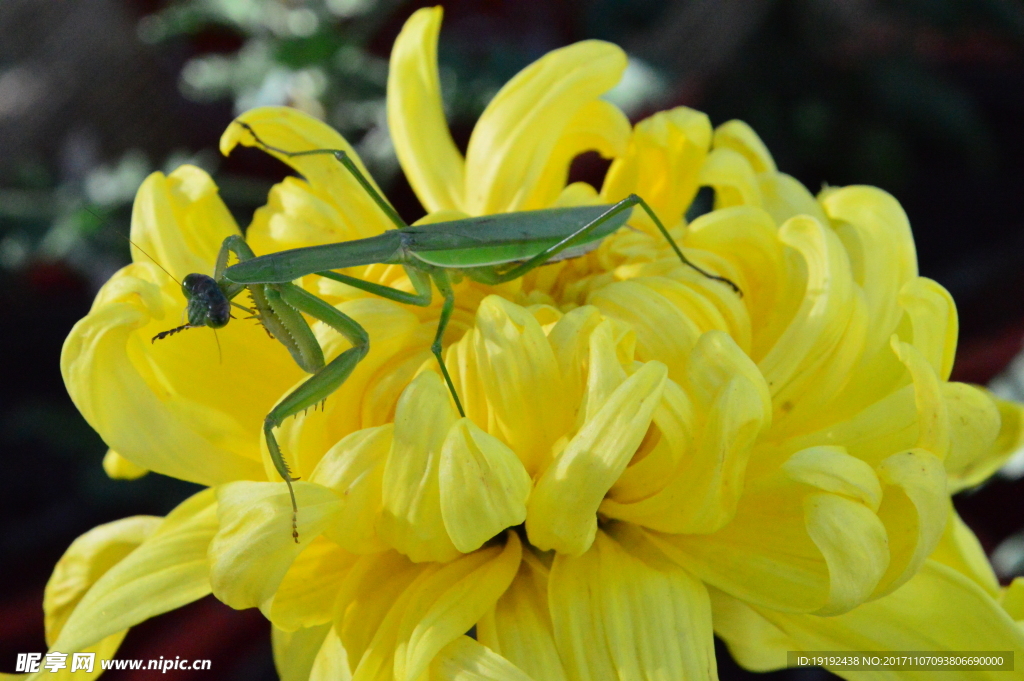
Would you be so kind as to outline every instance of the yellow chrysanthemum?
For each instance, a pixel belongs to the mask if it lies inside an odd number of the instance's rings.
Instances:
[[[585,258],[556,263],[500,288],[462,282],[445,354],[468,417],[459,418],[429,352],[439,308],[410,308],[309,276],[303,283],[368,329],[372,350],[324,409],[288,421],[279,438],[297,476],[300,544],[292,542],[289,497],[260,443],[262,417],[305,376],[257,325],[234,322],[221,331],[222,364],[212,335],[194,331],[154,345],[148,338],[176,323],[184,304],[179,287],[141,254],[107,283],[65,344],[61,367],[74,402],[111,447],[105,466],[127,477],[148,469],[209,486],[163,519],[133,518],[97,528],[72,544],[46,589],[47,636],[53,649],[114,651],[128,626],[211,593],[235,608],[258,607],[273,622],[275,656],[282,679],[715,679],[714,630],[751,669],[784,667],[786,649],[1024,649],[1022,588],[1015,584],[1003,597],[976,542],[949,507],[949,493],[981,481],[1020,438],[1021,411],[970,386],[947,382],[958,330],[954,305],[942,287],[918,276],[908,220],[893,197],[867,186],[825,190],[818,198],[781,172],[750,128],[733,121],[713,131],[706,116],[681,107],[630,126],[620,111],[598,98],[619,79],[626,57],[608,43],[586,41],[549,54],[511,80],[482,115],[463,159],[444,124],[435,59],[440,10],[414,13],[395,45],[388,91],[389,123],[402,166],[432,219],[618,200],[633,191],[646,198],[698,263],[737,282],[745,296],[683,267],[641,216]],[[287,160],[304,177],[277,184],[246,234],[256,253],[371,236],[391,226],[342,167],[325,155]],[[188,167],[147,179],[135,200],[132,239],[177,277],[211,270],[221,240],[239,231],[203,171]],[[332,129],[291,109],[252,110],[241,118],[276,148],[351,148]],[[586,184],[565,185],[569,161],[590,148],[615,159],[600,195]],[[686,225],[681,217],[701,185],[715,188],[716,210]],[[373,265],[351,271],[364,279],[408,288],[401,267]],[[345,341],[327,327],[315,329],[328,357],[344,349]],[[223,151],[254,140],[234,124],[222,139]]]

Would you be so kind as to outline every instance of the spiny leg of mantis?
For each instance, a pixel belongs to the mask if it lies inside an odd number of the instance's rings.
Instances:
[[[661,233],[668,242],[682,263],[692,268],[707,278],[724,283],[729,286],[742,297],[742,292],[737,285],[725,277],[713,274],[701,268],[686,257],[652,209],[642,198],[635,194],[631,194],[609,208],[606,212],[555,244],[545,249],[529,259],[504,272],[498,272],[493,268],[480,268],[474,272],[484,278],[488,284],[498,284],[513,280],[542,265],[579,240],[618,214],[639,205],[654,222]]]
[[[233,298],[247,288],[252,297],[260,323],[289,350],[298,365],[312,376],[278,403],[264,420],[264,432],[272,463],[288,487],[292,510],[292,532],[294,540],[298,542],[297,519],[297,502],[292,484],[297,478],[293,477],[273,432],[287,418],[324,400],[344,382],[369,349],[369,336],[361,325],[326,302],[292,284],[244,285],[227,283],[223,275],[231,252],[242,261],[255,257],[251,249],[239,235],[225,238],[216,261],[215,279],[224,286],[226,296]],[[325,365],[322,350],[302,312],[328,324],[345,336],[353,346]]]
[[[432,299],[430,284],[431,277],[445,299],[431,351],[435,355],[444,378],[461,416],[465,416],[461,402],[444,361],[441,349],[441,340],[454,308],[454,296],[447,274],[440,270],[432,270],[432,277],[412,267],[405,267],[406,271],[417,293],[413,294],[386,286],[363,281],[353,277],[333,272],[318,272],[319,276],[335,280],[397,302],[425,307],[429,305]],[[381,195],[344,150],[332,149],[319,149],[300,151],[289,151],[267,144],[246,122],[237,123],[250,133],[257,144],[264,149],[290,158],[317,155],[331,155],[345,167],[398,229],[408,227],[391,205]]]
[[[465,418],[464,409],[443,358],[442,347],[442,339],[454,308],[454,294],[447,272],[439,268],[432,270],[430,275],[418,269],[407,266],[405,269],[417,293],[413,294],[394,288],[361,280],[350,276],[330,271],[315,273],[319,276],[334,280],[397,302],[425,307],[430,305],[432,298],[431,279],[436,285],[444,300],[435,337],[431,347],[460,415]]]
[[[278,403],[265,418],[263,428],[269,452],[276,469],[287,484],[292,506],[292,532],[294,540],[298,543],[297,516],[297,502],[292,484],[295,480],[283,456],[273,431],[289,417],[295,415],[324,400],[342,385],[369,350],[369,335],[360,324],[331,305],[293,284],[265,285],[272,310],[279,315],[284,308],[291,308],[299,320],[288,324],[292,331],[301,326],[311,333],[308,324],[299,313],[305,313],[324,322],[342,334],[353,345],[330,362],[318,368],[312,376]]]

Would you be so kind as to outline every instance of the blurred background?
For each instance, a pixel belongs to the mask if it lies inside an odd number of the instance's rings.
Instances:
[[[85,314],[99,285],[128,260],[127,234],[134,191],[148,173],[192,162],[210,171],[242,226],[286,169],[262,153],[241,149],[225,160],[216,151],[219,136],[236,113],[260,104],[289,104],[328,121],[351,141],[400,211],[410,221],[423,214],[396,162],[385,123],[384,97],[389,49],[407,16],[426,3],[390,0],[1,0],[0,5],[0,446],[0,671],[13,673],[16,652],[44,651],[41,593],[54,564],[73,538],[98,524],[136,513],[163,514],[195,490],[189,484],[152,474],[134,482],[110,481],[99,465],[106,448],[75,410],[64,389],[58,363],[61,344],[73,324]],[[1024,5],[1017,0],[462,0],[447,2],[440,42],[441,81],[455,140],[465,146],[473,123],[497,89],[517,71],[550,50],[587,37],[614,41],[628,50],[632,64],[612,97],[634,120],[678,104],[707,111],[715,125],[733,118],[745,119],[762,136],[782,169],[815,191],[824,184],[874,183],[897,196],[911,218],[923,273],[948,287],[960,306],[961,336],[954,379],[993,384],[1004,394],[1024,398],[1024,362],[1013,364],[1024,335]],[[256,611],[235,612],[209,598],[134,628],[119,655],[128,658],[188,657],[213,659],[213,672],[168,672],[162,679],[274,679],[267,624]],[[979,536],[1004,581],[1024,572],[1024,465],[1011,464],[993,481],[956,499],[958,510]],[[835,679],[815,669],[756,676],[740,671],[720,646],[720,678]],[[573,164],[573,178],[599,182],[607,164],[588,154]],[[147,672],[114,672],[105,679],[148,679]]]

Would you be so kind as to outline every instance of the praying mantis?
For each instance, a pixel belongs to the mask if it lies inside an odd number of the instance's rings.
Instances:
[[[434,286],[444,299],[431,349],[461,417],[465,412],[442,356],[442,340],[455,305],[452,276],[490,285],[508,282],[548,262],[582,255],[625,224],[634,207],[638,206],[650,217],[682,263],[710,279],[724,283],[741,295],[740,289],[729,279],[710,273],[688,260],[650,206],[635,193],[614,204],[547,209],[475,217],[410,227],[372,185],[344,150],[326,149],[290,151],[267,145],[247,123],[235,122],[250,133],[258,147],[290,158],[313,155],[331,155],[350,172],[396,228],[375,236],[357,240],[283,251],[257,257],[240,236],[230,236],[221,244],[213,276],[191,273],[182,280],[182,290],[188,302],[188,323],[154,336],[154,341],[191,328],[206,326],[216,329],[228,324],[232,305],[253,313],[266,330],[287,348],[298,365],[312,376],[277,403],[264,420],[263,429],[271,461],[288,488],[292,507],[292,537],[298,543],[297,502],[292,484],[295,480],[273,432],[286,419],[322,402],[342,385],[369,350],[370,336],[356,320],[292,282],[300,277],[315,274],[399,303],[428,307],[432,300]],[[416,293],[362,280],[333,270],[378,263],[402,265]],[[328,324],[348,340],[352,345],[328,363],[303,313]],[[240,305],[232,300],[244,290],[249,291],[255,310]],[[228,266],[230,255],[234,253],[239,263]]]

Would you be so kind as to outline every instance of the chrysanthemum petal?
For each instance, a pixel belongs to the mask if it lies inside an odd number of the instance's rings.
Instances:
[[[671,558],[715,587],[749,602],[784,611],[811,612],[824,608],[852,607],[851,601],[869,596],[886,570],[889,560],[885,527],[868,506],[847,497],[816,491],[804,485],[817,481],[810,477],[800,484],[781,477],[762,479],[755,485],[747,485],[733,521],[717,532],[705,535],[651,535]],[[855,472],[854,479],[843,483],[848,487],[856,487],[862,476]],[[834,481],[826,480],[825,486],[836,486]]]
[[[399,602],[406,598],[410,587],[417,579],[436,568],[432,563],[413,563],[395,550],[360,557],[346,575],[336,600],[334,626],[354,668],[363,657],[388,614]],[[380,657],[381,665],[386,654],[382,652]]]
[[[776,223],[781,224],[792,217],[806,215],[814,218],[827,225],[827,219],[821,206],[807,188],[796,179],[784,173],[769,173],[761,173],[758,177],[758,184],[763,208],[772,216]]]
[[[429,213],[445,209],[462,208],[465,182],[465,163],[451,136],[445,117],[441,95],[437,61],[437,44],[443,13],[442,6],[417,10],[406,22],[392,48],[387,91],[388,128],[400,163],[418,198]]]
[[[505,547],[493,546],[461,557],[443,566],[435,563],[424,567],[417,578],[403,591],[373,635],[373,639],[356,667],[353,679],[360,681],[391,679],[398,681],[417,681],[441,649],[459,637],[489,610],[514,579],[521,557],[522,547],[515,533],[507,533]]]
[[[625,150],[631,131],[629,120],[619,108],[603,100],[592,100],[583,106],[569,122],[550,155],[541,176],[536,180],[534,191],[516,207],[520,210],[540,209],[554,205],[562,195],[572,160],[581,153],[588,151],[596,151],[606,158],[619,157]]]
[[[533,192],[561,135],[579,110],[616,84],[626,66],[626,58],[620,47],[591,39],[552,51],[523,70],[507,83],[492,100],[476,124],[469,143],[466,160],[466,191],[462,208],[473,216],[521,209],[524,202]]]
[[[275,627],[285,631],[294,631],[300,628],[315,626],[331,622],[333,617],[334,601],[347,571],[356,562],[357,556],[346,551],[325,537],[321,536],[316,538],[299,554],[286,573],[271,601],[263,609],[268,618]]]
[[[260,422],[281,391],[301,373],[288,356],[256,325],[239,320],[218,331],[203,329],[182,334],[155,344],[151,340],[155,334],[181,324],[187,304],[178,282],[189,273],[212,274],[222,239],[240,233],[208,174],[188,165],[166,176],[155,172],[144,183],[134,203],[132,228],[135,264],[122,269],[97,295],[92,312],[99,314],[107,304],[129,303],[148,314],[124,351],[160,404],[186,430],[194,432],[213,446],[248,458],[258,458],[258,432],[247,425]],[[184,446],[177,458],[187,459],[186,451],[193,448],[198,470],[209,465],[210,451]],[[118,451],[122,455],[140,465],[138,451]],[[105,374],[103,366],[96,366],[95,373]],[[252,372],[252,366],[260,366],[264,372]],[[160,262],[166,254],[169,266]],[[173,279],[160,267],[166,267]]]
[[[449,566],[445,566],[429,579],[421,583],[402,618],[402,624],[398,634],[395,665],[396,679],[414,681],[442,647],[470,628],[497,600],[511,584],[521,562],[522,546],[515,532],[508,532],[506,536],[505,546],[486,549],[467,555]]]
[[[929,451],[922,449],[913,449],[887,457],[876,469],[884,486],[883,501],[878,510],[878,516],[886,526],[889,552],[891,557],[887,572],[878,584],[874,597],[888,593],[902,584],[913,575],[939,542],[946,524],[950,506],[949,497],[945,489],[945,472],[941,460]]]
[[[208,546],[217,529],[215,498],[213,490],[206,490],[189,498],[169,514],[157,529],[134,550],[104,573],[86,593],[68,618],[52,647],[63,652],[79,651],[113,634],[154,616],[182,606],[210,593],[209,570],[206,556]]]
[[[616,282],[600,288],[588,297],[588,304],[595,306],[606,316],[619,320],[634,331],[637,347],[636,358],[642,361],[656,360],[665,363],[673,380],[681,379],[690,353],[704,329],[671,299],[645,285],[645,280],[630,279],[626,281]]]
[[[800,216],[789,220],[780,229],[781,240],[798,251],[806,263],[807,273],[805,295],[800,308],[772,349],[759,363],[776,405],[776,425],[787,418],[791,429],[799,414],[812,417],[820,412],[820,405],[833,398],[849,379],[848,370],[856,360],[863,345],[866,322],[861,296],[855,288],[846,251],[834,233],[812,218]],[[859,332],[847,333],[848,327],[855,323]]]
[[[919,349],[935,370],[941,380],[947,380],[952,369],[956,350],[958,331],[958,318],[955,304],[947,290],[933,280],[922,277],[914,277],[905,283],[899,293],[898,300],[900,306],[906,315],[911,331],[910,338],[903,338]]]
[[[304,180],[293,177],[288,177],[271,188],[265,205],[257,209],[246,232],[246,242],[258,256],[282,250],[343,241],[371,235],[361,230],[354,231],[346,220],[333,200],[324,197]]]
[[[226,155],[239,143],[248,146],[258,146],[252,135],[238,123],[248,124],[266,144],[288,152],[328,149],[345,151],[370,182],[374,182],[354,150],[343,137],[328,125],[296,109],[288,107],[260,107],[245,112],[225,130],[220,141],[220,152]],[[382,211],[347,169],[331,153],[289,157],[279,152],[266,150],[272,155],[291,166],[308,181],[310,189],[322,198],[333,203],[341,215],[345,231],[363,236],[378,234],[394,226]]]
[[[892,196],[877,188],[864,186],[852,186],[828,192],[822,199],[822,203],[849,255],[853,276],[863,291],[872,323],[866,347],[874,349],[881,347],[898,322],[901,314],[897,297],[905,283],[918,276],[916,254],[908,220],[901,206]]]
[[[877,476],[872,468],[864,461],[848,455],[843,448],[835,446],[819,446],[806,449],[796,453],[783,464],[782,468],[791,479],[820,489],[824,491],[854,498],[864,504],[873,511],[877,511],[882,499],[882,489]]]
[[[217,489],[219,529],[209,547],[210,581],[214,593],[222,602],[237,609],[253,607],[269,608],[274,595],[296,557],[332,522],[341,505],[336,495],[327,488],[307,482],[292,482],[298,506],[297,522],[299,541],[293,541],[292,530],[293,511],[287,488],[283,482],[263,483],[241,481],[221,486]]]
[[[332,627],[328,632],[315,657],[310,672],[309,681],[351,681],[351,670],[346,650],[342,646],[339,636]]]
[[[710,606],[706,590],[700,581],[669,560],[647,540],[642,531],[622,523],[610,528],[611,535],[599,532],[591,549],[577,558],[557,553],[551,570],[549,590],[550,607],[556,640],[569,677],[575,681],[611,678],[634,679],[716,679]]]
[[[388,546],[377,534],[375,523],[382,506],[382,484],[385,464],[392,445],[393,426],[389,425],[357,431],[344,438],[323,456],[308,481],[331,488],[341,500],[342,506],[333,524],[324,530],[324,535],[349,551],[362,554],[386,550]]]
[[[293,632],[287,632],[271,626],[271,640],[275,666],[281,681],[308,681],[314,661],[328,634],[332,628],[329,624],[299,629]]]
[[[715,193],[715,208],[718,209],[741,205],[761,207],[762,203],[758,180],[750,163],[742,154],[727,147],[713,149],[708,155],[707,159],[701,168],[698,182],[702,185],[714,187]]]
[[[752,672],[765,672],[780,669],[787,665],[785,651],[795,650],[799,647],[785,632],[763,617],[752,607],[741,599],[733,597],[708,585],[715,634],[727,644],[730,655],[745,669]]]
[[[962,383],[942,383],[942,394],[949,420],[950,446],[944,462],[951,494],[980,483],[996,472],[1011,451],[1001,451],[997,443],[1001,430],[1002,415],[996,400],[984,390]],[[1021,409],[1018,405],[1011,405],[1011,409]]]
[[[503,529],[521,524],[526,518],[526,504],[533,482],[515,453],[499,440],[485,432],[468,419],[463,418],[456,422],[451,428],[442,448],[439,473],[439,482],[442,517],[449,536],[458,550],[467,553],[477,549]]]
[[[767,385],[755,366],[727,335],[718,331],[710,331],[702,336],[693,351],[688,367],[686,379],[689,395],[695,403],[696,423],[690,442],[677,443],[678,468],[664,472],[663,488],[656,493],[631,503],[620,497],[617,487],[601,505],[601,511],[608,516],[637,523],[658,531],[678,533],[706,533],[715,531],[732,520],[742,491],[747,461],[756,437],[769,424],[771,415]]]
[[[226,380],[225,367],[198,369],[199,360],[217,355],[212,337],[178,336],[157,348],[148,339],[161,325],[158,319],[180,318],[170,307],[172,300],[144,276],[163,275],[151,265],[131,265],[120,272],[103,288],[91,313],[74,326],[62,349],[61,368],[65,383],[77,407],[113,450],[140,467],[202,484],[214,484],[242,478],[264,478],[261,468],[255,458],[257,441],[246,435],[237,420],[252,409],[260,414],[261,394],[273,398],[257,388],[241,395],[252,381],[235,361],[255,358],[243,348],[240,356],[230,358],[228,367],[241,374],[234,385],[224,385],[225,395],[219,400],[213,384]],[[231,334],[248,330],[239,328],[224,328],[226,341],[235,338]],[[196,352],[200,341],[210,342],[209,352]],[[281,373],[270,379],[277,384]],[[239,401],[232,403],[237,390]],[[272,358],[268,365],[277,368]]]
[[[1024,646],[1024,630],[978,585],[952,568],[929,559],[916,576],[895,592],[883,598],[864,604],[845,614],[829,617],[789,614],[759,609],[760,614],[798,645],[787,650],[815,651],[916,650],[951,651],[1019,650]],[[934,670],[927,673],[929,679],[956,681],[986,681],[1020,677],[1020,671],[1008,676],[1006,671]],[[878,671],[858,671],[842,670],[843,677],[852,681],[874,681],[880,678]],[[921,672],[892,672],[885,678],[910,681],[919,677]],[[785,665],[786,649],[779,648],[774,651],[781,667]]]
[[[43,602],[46,638],[47,643],[53,645],[65,623],[85,594],[101,576],[127,556],[158,528],[164,519],[153,516],[135,516],[98,526],[77,538],[68,548],[56,565],[52,574],[46,585]]]
[[[714,130],[713,143],[715,148],[727,148],[735,151],[744,156],[756,173],[776,173],[776,165],[769,151],[755,131],[745,122],[734,119],[720,125]]]
[[[678,107],[667,111],[659,112],[635,125],[627,150],[611,164],[600,195],[606,202],[613,203],[635,192],[640,194],[666,226],[672,227],[681,221],[698,189],[698,173],[708,153],[711,137],[711,126],[706,114],[684,107]],[[633,222],[654,234],[655,226],[642,210],[634,210]]]
[[[156,262],[180,281],[186,275],[193,272],[212,274],[212,267],[223,240],[228,236],[241,234],[225,203],[220,200],[217,187],[206,172],[194,166],[184,164],[165,177],[160,171],[149,175],[139,188],[133,205],[131,235],[132,243],[132,258],[134,262]]]
[[[1016,577],[1007,588],[1003,591],[999,600],[1001,606],[1007,614],[1020,624],[1024,619],[1024,577]]]
[[[775,223],[765,211],[752,206],[737,206],[705,214],[690,224],[685,243],[694,248],[708,250],[728,258],[736,264],[740,272],[738,284],[743,291],[749,312],[752,336],[749,354],[758,363],[775,343],[798,308],[804,293],[792,284],[793,277],[782,276],[786,269],[785,247],[779,239]]]
[[[479,641],[516,665],[536,681],[566,681],[567,677],[555,643],[548,603],[548,582],[549,570],[529,551],[524,551],[518,574],[510,587],[498,600],[493,609],[477,623],[477,637]]]
[[[451,403],[448,390],[438,374],[424,371],[404,391],[397,407],[392,447],[384,469],[382,493],[383,510],[378,525],[378,533],[388,544],[405,554],[414,561],[450,561],[459,554],[447,532],[442,515],[439,482],[439,473],[443,445],[450,429],[458,417]]]
[[[917,446],[927,450],[942,460],[946,458],[950,444],[950,426],[946,404],[942,398],[941,383],[931,366],[920,352],[914,346],[899,341],[894,336],[891,345],[898,358],[904,363],[913,380],[918,419]]]
[[[105,455],[102,462],[103,469],[111,479],[130,480],[137,479],[149,473],[148,469],[141,467],[125,458],[110,448]]]
[[[957,514],[955,510],[951,508],[942,538],[936,548],[928,558],[953,568],[974,581],[994,598],[998,598],[1000,594],[1000,587],[998,579],[978,539]]]
[[[462,636],[443,648],[430,667],[430,681],[530,681],[536,678],[529,676],[506,659],[467,636]]]
[[[473,337],[476,362],[474,369],[487,400],[492,424],[488,423],[488,431],[502,440],[515,452],[532,476],[548,461],[552,444],[571,427],[575,415],[573,407],[564,397],[560,383],[560,373],[551,347],[538,321],[528,310],[493,295],[483,300],[477,311],[476,333]]]
[[[667,369],[662,363],[653,361],[646,364],[627,379],[610,395],[600,409],[569,442],[562,452],[538,480],[529,501],[526,525],[531,544],[543,550],[555,549],[562,553],[579,556],[589,548],[597,531],[596,513],[601,501],[636,451],[647,431],[667,380]]]
[[[876,515],[863,504],[834,494],[821,493],[809,495],[805,498],[804,505],[808,534],[821,552],[828,568],[829,582],[828,601],[816,612],[828,615],[847,611],[861,603],[874,591],[890,562],[886,529]]]

